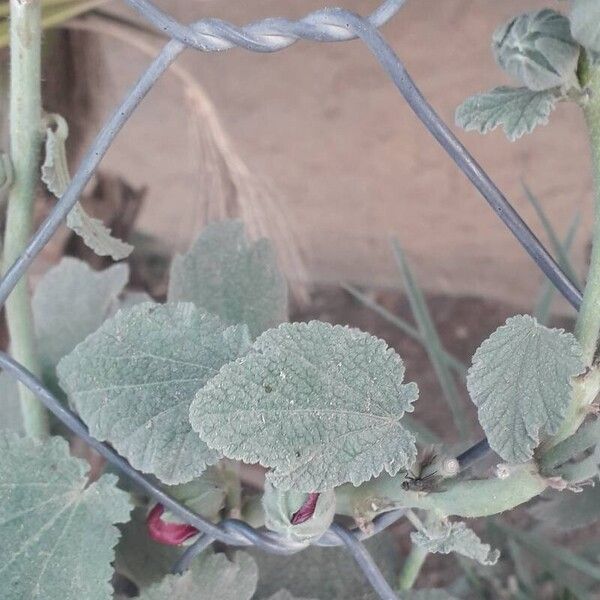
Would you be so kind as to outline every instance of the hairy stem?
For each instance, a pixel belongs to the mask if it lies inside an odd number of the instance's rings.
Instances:
[[[600,331],[600,67],[591,67],[587,73],[588,78],[587,87],[590,97],[584,108],[585,119],[589,134],[592,158],[592,166],[595,189],[595,217],[593,235],[593,246],[589,271],[581,308],[578,317],[575,329],[576,335],[583,349],[584,359],[587,365],[592,364],[597,348]]]
[[[400,590],[410,590],[415,583],[425,562],[428,555],[428,552],[418,545],[413,544],[409,553],[404,563],[398,578],[398,586]]]
[[[595,194],[594,209],[593,246],[582,303],[575,326],[575,334],[583,350],[583,358],[587,366],[592,367],[597,351],[600,332],[600,67],[591,65],[585,60],[580,73],[581,82],[589,97],[583,107],[590,143]],[[587,416],[586,408],[595,398],[600,388],[597,377],[577,379],[574,384],[571,405],[560,431],[543,445],[542,451],[566,439],[576,431]]]
[[[5,272],[24,250],[33,228],[33,210],[38,176],[41,142],[41,0],[11,0],[10,37],[11,52],[10,99],[10,152],[14,174],[14,183],[9,193],[3,259]],[[22,278],[6,302],[6,313],[13,357],[34,373],[40,375],[35,350],[32,314],[27,281]],[[25,431],[30,436],[45,437],[49,431],[47,411],[28,389],[19,384],[19,396]]]

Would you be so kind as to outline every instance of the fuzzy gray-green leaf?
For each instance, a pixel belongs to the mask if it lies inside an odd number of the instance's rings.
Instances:
[[[174,259],[171,268],[168,297],[170,301],[190,301],[200,308],[217,315],[228,323],[246,323],[254,338],[267,329],[287,320],[287,285],[277,266],[273,250],[269,242],[264,239],[249,244],[244,234],[243,224],[239,221],[225,221],[209,224],[187,253]]]
[[[534,318],[526,315],[520,315],[508,319],[505,325],[497,329],[476,351],[467,379],[467,385],[471,397],[478,409],[479,420],[488,437],[491,446],[505,461],[515,463],[525,462],[532,457],[534,448],[538,445],[541,432],[551,435],[559,429],[569,405],[572,377],[584,371],[580,348],[573,335],[557,329],[550,329],[538,324]]]
[[[572,0],[572,6],[570,14],[570,24],[572,36],[584,47],[597,53],[600,53],[600,3],[596,0]]]
[[[144,590],[140,596],[140,600],[189,600],[193,599],[204,600],[250,600],[254,594],[258,578],[258,570],[255,562],[251,556],[243,552],[237,552],[232,562],[223,554],[216,554],[206,551],[195,560],[190,570],[181,575],[167,575],[162,582],[153,585]]]
[[[579,44],[571,37],[569,19],[554,10],[544,9],[516,16],[497,29],[493,36],[492,48],[498,64],[509,74],[531,90],[538,91],[556,87],[576,85],[576,71],[580,49]]]
[[[468,98],[457,108],[455,117],[456,123],[467,131],[474,130],[484,134],[501,125],[509,140],[514,141],[526,133],[531,133],[536,126],[547,124],[551,113],[559,98],[554,90],[548,90],[535,92],[524,87],[516,88],[505,86],[500,86],[488,92],[477,94]]]
[[[266,332],[257,339],[250,354],[226,366],[198,392],[190,411],[191,425],[209,445],[223,452],[227,457],[261,464],[274,470],[267,475],[272,483],[283,490],[292,489],[305,492],[325,491],[348,481],[357,485],[385,470],[392,475],[412,464],[416,453],[414,437],[401,425],[401,418],[419,396],[416,384],[403,384],[404,366],[400,357],[381,340],[358,330],[315,321],[308,323],[285,324]]]
[[[250,346],[247,328],[242,325],[227,327],[216,317],[202,314],[190,303],[160,305],[147,303],[119,312],[59,363],[58,369],[61,385],[95,437],[109,442],[137,468],[154,474],[166,484],[184,483],[200,475],[206,466],[215,463],[219,455],[204,444],[192,430],[188,418],[189,405],[195,394],[223,365],[244,353]]]
[[[586,527],[600,520],[600,486],[597,481],[594,486],[585,487],[580,493],[574,493],[570,491],[555,492],[551,499],[542,499],[530,510],[531,514],[551,530],[570,531]]]
[[[54,370],[60,359],[73,350],[75,346],[96,330],[115,309],[117,305],[117,300],[127,283],[129,276],[129,269],[127,265],[114,265],[102,271],[94,271],[84,261],[66,256],[58,264],[47,271],[37,284],[32,297],[32,304],[38,348],[38,354],[45,374],[54,374]]]
[[[0,464],[0,586],[3,600],[82,600],[110,600],[112,593],[111,585],[113,550],[120,534],[114,524],[128,520],[130,509],[128,495],[115,487],[116,477],[107,474],[90,485],[86,476],[87,464],[69,456],[68,443],[60,438],[53,438],[44,443],[12,435],[0,434],[0,450],[2,457]]]
[[[433,524],[428,530],[411,532],[411,539],[413,543],[421,547],[430,553],[438,553],[447,554],[454,552],[475,560],[484,565],[494,565],[499,560],[499,550],[492,550],[490,546],[481,542],[478,536],[462,522],[448,523]]]
[[[288,591],[284,589],[277,592],[267,600],[310,600],[306,598],[301,598],[294,596]]]

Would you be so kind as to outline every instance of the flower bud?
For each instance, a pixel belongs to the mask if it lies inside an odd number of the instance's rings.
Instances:
[[[507,73],[521,82],[531,90],[539,91],[561,86],[570,86],[577,85],[576,72],[580,49],[579,45],[571,36],[569,20],[558,12],[548,9],[544,9],[534,12],[523,14],[514,18],[496,30],[493,36],[492,49],[497,62]]]
[[[267,528],[278,533],[291,540],[307,544],[322,535],[332,523],[335,511],[335,495],[332,490],[316,494],[310,494],[293,491],[281,491],[266,483],[263,499],[263,506],[265,514],[265,524]]]

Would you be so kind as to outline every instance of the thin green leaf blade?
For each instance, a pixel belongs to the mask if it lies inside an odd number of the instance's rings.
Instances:
[[[453,376],[449,369],[444,356],[443,346],[425,300],[424,296],[415,279],[407,259],[398,241],[394,239],[393,246],[395,258],[402,276],[414,318],[417,323],[424,345],[449,408],[451,412],[454,424],[461,437],[468,436],[468,429],[465,418],[464,407]]]
[[[250,346],[247,328],[242,325],[228,327],[217,317],[200,313],[191,303],[161,305],[146,303],[119,312],[59,363],[58,370],[61,385],[95,438],[109,442],[137,468],[154,474],[166,484],[184,483],[201,474],[206,466],[216,462],[220,454],[208,448],[191,429],[188,418],[189,405],[195,393],[225,364],[246,352]]]
[[[539,442],[541,432],[551,435],[559,429],[569,406],[572,378],[585,370],[580,347],[573,335],[557,329],[550,329],[538,324],[534,318],[527,315],[519,315],[509,319],[486,340],[480,346],[474,355],[467,379],[467,386],[473,402],[478,408],[479,421],[487,435],[491,447],[508,463],[526,462],[532,457],[534,449]]]
[[[404,366],[400,357],[382,341],[359,330],[314,321],[309,323],[284,324],[261,335],[256,341],[250,354],[226,366],[198,392],[190,410],[191,425],[208,444],[232,458],[273,468],[267,477],[276,487],[304,492],[326,491],[347,481],[357,485],[385,470],[392,475],[411,464],[415,457],[414,437],[399,423],[403,414],[410,410],[419,393],[416,384],[403,384]]]
[[[264,239],[250,244],[245,237],[243,225],[240,221],[223,221],[208,225],[188,252],[174,259],[171,268],[168,296],[170,301],[190,301],[200,308],[217,315],[230,324],[243,323],[247,324],[253,337],[287,320],[288,300],[287,285],[277,266],[273,250],[269,242]]]
[[[114,524],[127,521],[131,509],[127,494],[115,488],[116,477],[107,474],[89,486],[86,474],[87,464],[69,456],[68,443],[60,438],[53,438],[45,442],[0,433],[0,449],[3,458],[0,464],[0,582],[3,599],[11,600],[59,598],[63,600],[109,600],[112,596],[111,584],[113,549],[120,535]]]

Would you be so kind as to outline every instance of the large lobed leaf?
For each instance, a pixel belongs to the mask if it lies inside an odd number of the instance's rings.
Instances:
[[[53,375],[55,367],[61,359],[74,349],[76,345],[96,330],[102,323],[117,307],[117,300],[129,280],[129,269],[127,265],[115,265],[101,271],[95,271],[82,261],[74,258],[65,257],[58,264],[47,271],[37,284],[32,299],[32,304],[38,347],[38,353],[45,374]]]
[[[160,305],[145,303],[120,311],[60,362],[58,369],[61,384],[79,413],[97,439],[108,441],[138,469],[154,474],[165,483],[173,484],[186,482],[200,475],[206,466],[217,462],[219,454],[206,446],[191,429],[188,418],[189,405],[195,393],[225,364],[246,352],[250,344],[247,328],[243,325],[228,327],[216,317],[202,314],[190,303]]]
[[[115,488],[116,477],[108,474],[88,486],[85,463],[69,456],[68,443],[61,438],[53,438],[44,443],[8,434],[0,434],[0,450],[2,457],[0,464],[0,589],[5,600],[46,600],[51,599],[70,600],[108,600],[113,596],[110,581],[112,573],[113,548],[119,537],[118,529],[113,525],[128,520],[130,508],[127,494]]]
[[[457,108],[455,117],[456,123],[467,131],[474,130],[484,134],[501,125],[509,140],[514,141],[526,133],[531,133],[536,126],[548,124],[550,114],[555,107],[559,97],[554,90],[532,91],[524,87],[516,88],[505,86],[500,86],[488,92],[477,94],[468,98]]]
[[[272,247],[265,238],[250,244],[244,234],[243,224],[239,221],[222,221],[207,226],[190,250],[184,255],[175,257],[171,268],[168,297],[170,301],[190,301],[200,308],[217,315],[229,324],[246,323],[253,337],[287,320],[288,300],[286,282],[278,269]]]
[[[191,425],[208,444],[230,458],[259,463],[274,470],[267,477],[278,488],[307,492],[327,490],[346,482],[357,485],[385,470],[392,475],[412,464],[416,453],[414,437],[401,425],[401,418],[419,396],[416,384],[403,384],[404,366],[400,357],[381,340],[358,330],[314,321],[309,323],[286,324],[266,332],[257,339],[250,354],[224,367],[197,395],[190,409]]]
[[[140,600],[190,600],[196,598],[200,600],[250,600],[254,594],[258,578],[258,570],[255,562],[251,556],[242,552],[237,552],[232,562],[223,554],[215,554],[206,552],[194,561],[192,568],[182,575],[169,575],[161,582],[145,589],[140,596]]]
[[[467,377],[467,386],[471,397],[478,409],[479,420],[487,435],[491,447],[507,462],[517,463],[529,460],[539,441],[540,431],[550,435],[558,430],[569,407],[572,377],[582,372],[584,368],[580,348],[574,336],[559,329],[550,329],[538,324],[535,319],[527,315],[520,315],[508,319],[505,325],[497,329],[477,350]]]

